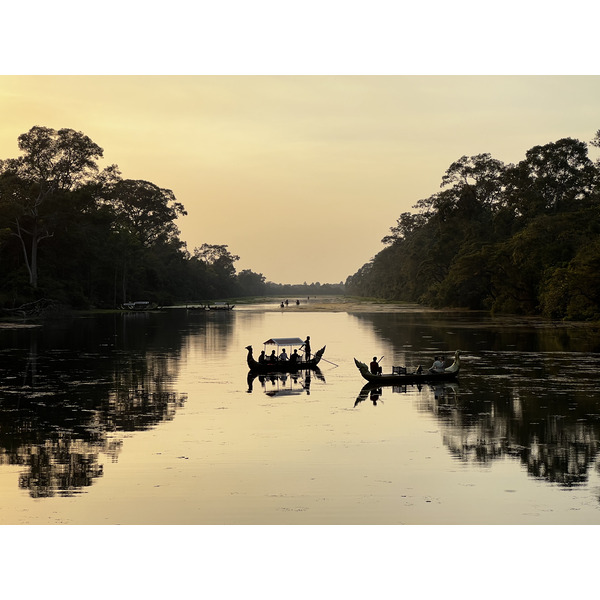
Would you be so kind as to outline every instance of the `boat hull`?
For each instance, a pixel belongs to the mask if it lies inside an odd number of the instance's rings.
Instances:
[[[292,373],[304,370],[313,369],[317,369],[323,354],[325,351],[325,347],[321,348],[315,355],[314,358],[308,361],[292,362],[260,363],[253,358],[251,349],[247,346],[248,351],[247,362],[249,368],[251,372],[259,374],[280,373]]]
[[[423,383],[431,383],[453,381],[458,377],[459,369],[458,354],[457,358],[452,366],[443,372],[436,372],[424,371],[420,373],[414,373],[398,374],[394,373],[374,374],[370,372],[366,364],[354,359],[356,365],[364,379],[371,383],[379,385],[409,385]]]

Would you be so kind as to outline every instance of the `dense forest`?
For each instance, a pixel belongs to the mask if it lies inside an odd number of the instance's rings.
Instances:
[[[204,244],[189,252],[174,221],[187,213],[171,190],[161,188],[149,181],[124,179],[115,164],[101,170],[97,161],[103,157],[103,149],[82,133],[69,129],[58,130],[36,126],[18,137],[19,157],[0,160],[0,308],[12,308],[45,299],[74,308],[116,307],[127,301],[145,300],[165,304],[181,301],[205,302],[212,299],[287,293],[317,293],[320,284],[287,287],[267,282],[262,274],[246,270],[236,273],[235,262],[240,258],[230,252],[227,245]]]
[[[600,162],[589,159],[587,144],[571,137],[529,149],[521,163],[507,165],[487,154],[461,158],[449,166],[441,181],[441,191],[416,203],[414,212],[402,213],[383,241],[385,248],[346,281],[346,292],[353,295],[423,303],[435,307],[459,307],[517,314],[540,315],[553,319],[600,320]],[[600,129],[591,142],[591,146],[600,147]]]

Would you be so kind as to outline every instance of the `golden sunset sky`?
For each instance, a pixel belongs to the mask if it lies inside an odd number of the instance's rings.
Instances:
[[[278,283],[337,283],[353,273],[383,248],[381,241],[402,212],[410,211],[416,202],[437,192],[445,170],[459,157],[487,153],[507,163],[520,161],[530,147],[570,136],[588,142],[600,127],[600,77],[585,64],[595,33],[588,13],[539,12],[540,3],[505,2],[500,11],[474,2],[423,3],[418,7],[377,1],[347,5],[343,14],[336,2],[305,2],[301,11],[271,1],[221,3],[219,7],[175,1],[167,7],[109,0],[93,13],[82,11],[79,2],[57,2],[71,10],[68,17],[54,5],[11,7],[13,24],[26,23],[28,27],[7,27],[0,80],[0,158],[18,157],[17,137],[35,125],[80,130],[105,150],[101,165],[118,164],[124,178],[143,179],[172,190],[189,213],[177,223],[190,251],[204,243],[225,245],[240,258],[236,270],[251,269]]]
[[[240,259],[235,266],[264,274],[268,280],[283,283],[337,283],[353,273],[383,247],[380,241],[402,212],[407,211],[419,200],[437,192],[445,170],[461,156],[488,153],[505,162],[519,162],[530,147],[570,136],[588,142],[600,127],[600,76],[83,76],[1,76],[0,85],[0,158],[18,156],[17,137],[35,125],[81,130],[104,149],[103,165],[118,164],[125,178],[143,179],[172,190],[189,214],[177,222],[190,251],[203,243],[226,244]]]

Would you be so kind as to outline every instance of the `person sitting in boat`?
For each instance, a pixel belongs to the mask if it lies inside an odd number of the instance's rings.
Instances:
[[[259,364],[265,364],[266,361],[266,357],[264,349],[260,354],[258,360]]]
[[[295,363],[299,362],[299,357],[297,349],[294,349],[294,350],[289,359],[290,363]]]
[[[287,362],[289,357],[288,356],[285,350],[286,349],[283,349],[278,358],[279,362]]]
[[[268,362],[271,363],[277,363],[277,357],[275,353],[275,350],[272,350],[272,351],[268,358]]]
[[[375,356],[370,364],[370,369],[371,373],[376,375],[382,373],[382,369],[379,364],[377,360],[376,356]]]
[[[435,357],[433,364],[429,371],[433,373],[443,373],[444,371],[444,365],[443,358],[441,357]]]

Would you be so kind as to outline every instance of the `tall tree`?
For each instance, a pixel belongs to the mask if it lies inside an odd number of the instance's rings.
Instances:
[[[505,192],[506,204],[512,209],[515,216],[528,220],[544,213],[556,213],[578,209],[585,205],[592,193],[597,174],[593,162],[588,158],[587,145],[583,142],[570,138],[564,138],[555,142],[536,146],[527,151],[525,159],[516,165],[511,165],[507,170],[505,178]]]
[[[38,288],[38,248],[41,241],[52,236],[52,215],[59,197],[81,186],[98,171],[96,160],[103,156],[103,150],[88,137],[71,129],[56,130],[35,125],[30,131],[19,136],[17,144],[24,155],[15,159],[8,159],[0,163],[0,172],[3,184],[0,188],[0,200],[11,212],[13,233],[20,241],[31,287]]]

